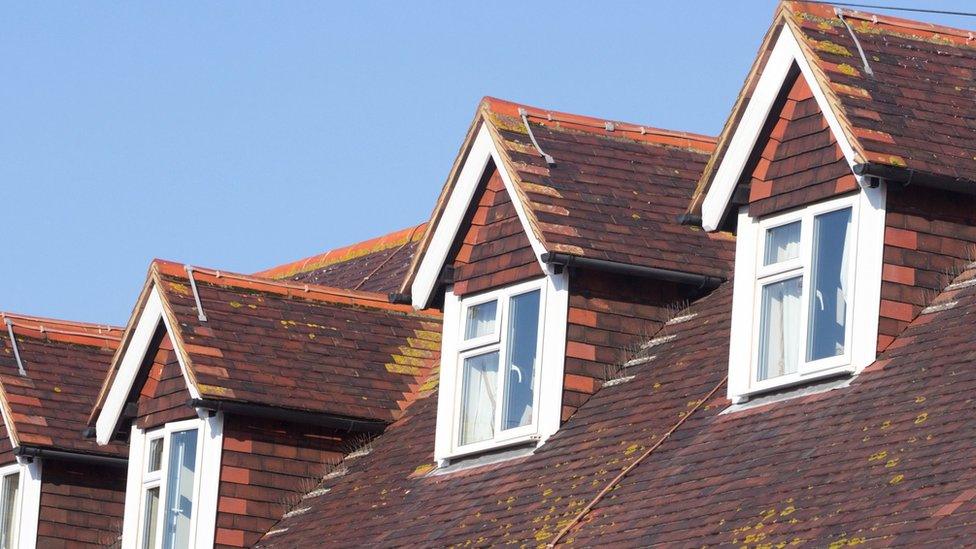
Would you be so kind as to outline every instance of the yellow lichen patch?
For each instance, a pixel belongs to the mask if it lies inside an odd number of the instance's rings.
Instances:
[[[914,401],[916,403],[921,403],[925,401],[927,397],[923,396],[917,396]]]
[[[191,294],[190,289],[186,286],[180,283],[174,282],[169,282],[168,284],[171,290],[177,293],[187,296]]]
[[[542,492],[543,497],[547,497],[553,493],[553,491],[551,488],[547,488]]]
[[[389,372],[393,373],[409,375],[418,375],[422,373],[421,369],[416,367],[405,365],[393,363],[388,363],[384,366]]]
[[[848,57],[852,57],[851,52],[845,47],[826,40],[823,41],[815,42],[815,48],[820,51],[837,55]]]
[[[218,386],[202,384],[198,387],[201,393],[205,393],[209,395],[218,395],[232,397],[234,396],[234,392],[230,389]]]
[[[886,468],[891,468],[896,466],[899,462],[900,458],[895,458],[888,460],[885,465]]]
[[[392,355],[392,359],[398,364],[404,365],[408,365],[418,367],[422,367],[426,366],[426,362],[418,358],[400,355]]]
[[[232,308],[236,308],[234,309],[240,308],[243,306],[242,303],[241,303],[237,301],[232,301],[228,303]]]
[[[887,159],[890,164],[899,167],[906,167],[907,165],[906,161],[902,158],[894,155],[890,155]]]
[[[914,423],[916,424],[920,424],[926,421],[928,417],[928,413],[926,412],[922,412],[915,418]]]
[[[851,76],[859,76],[859,71],[852,66],[848,64],[844,63],[837,66],[837,70],[842,73]]]
[[[436,354],[429,350],[420,349],[416,349],[408,346],[401,346],[397,349],[405,356],[420,358],[431,358]]]
[[[434,464],[423,464],[418,466],[417,466],[411,474],[411,476],[420,476],[425,474],[434,469],[437,466]]]
[[[637,451],[640,447],[638,444],[632,444],[626,448],[624,452],[625,455],[630,455]]]
[[[441,337],[440,332],[436,332],[423,330],[415,330],[414,332],[417,337],[423,340],[440,342]]]
[[[424,349],[433,351],[437,351],[441,348],[438,342],[423,339],[411,338],[407,339],[408,344],[411,348],[420,349]]]
[[[877,461],[885,459],[887,456],[887,451],[882,450],[871,455],[868,459],[869,462]]]
[[[248,304],[247,306],[251,309],[257,309],[257,306],[253,304]]]
[[[795,507],[791,505],[785,508],[780,512],[780,516],[784,517],[788,516],[794,512],[795,512]]]
[[[904,476],[903,474],[899,474],[894,476],[889,480],[889,484],[894,485],[896,485],[900,483],[904,480]]]
[[[313,333],[309,333],[308,336],[308,337],[310,340],[314,340],[316,337],[317,336]]]
[[[892,425],[890,420],[886,420],[881,424],[880,429],[882,430],[886,430],[890,429]]]

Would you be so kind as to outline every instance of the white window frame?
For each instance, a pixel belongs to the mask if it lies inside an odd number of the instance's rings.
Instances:
[[[174,433],[197,429],[196,465],[193,492],[193,509],[190,521],[190,533],[191,547],[200,548],[212,546],[214,540],[222,442],[223,417],[221,413],[212,416],[200,411],[200,418],[168,423],[161,427],[147,430],[132,426],[131,433],[122,545],[123,549],[136,549],[142,547],[146,498],[147,489],[159,487],[159,494],[156,537],[152,547],[157,548],[162,547],[162,538],[165,527],[170,442]],[[163,437],[163,450],[160,468],[157,472],[148,473],[150,440]]]
[[[446,465],[451,459],[534,441],[541,444],[558,429],[560,421],[562,384],[566,325],[568,310],[568,275],[563,273],[520,283],[472,296],[459,297],[448,288],[445,298],[435,457],[440,465]],[[495,436],[489,440],[460,445],[461,394],[463,381],[461,370],[464,358],[477,355],[497,349],[499,353],[498,384],[501,388],[506,381],[505,369],[506,335],[502,325],[506,323],[511,298],[536,290],[540,292],[539,338],[537,342],[536,368],[533,392],[533,419],[528,425],[502,431],[497,427],[502,415],[503,390],[499,391],[495,417],[496,425]],[[469,308],[496,299],[500,302],[496,310],[495,333],[464,342],[466,313]]]
[[[14,512],[14,522],[17,526],[15,535],[17,543],[14,545],[19,549],[33,549],[36,545],[41,486],[41,463],[39,459],[33,459],[29,461],[18,458],[19,462],[0,467],[0,489],[10,474],[18,473],[18,494]]]
[[[728,396],[736,403],[745,401],[751,395],[844,373],[857,373],[875,360],[880,296],[885,208],[885,190],[883,185],[876,188],[863,188],[856,193],[820,202],[791,211],[758,219],[748,216],[748,206],[743,206],[739,213],[730,347]],[[813,221],[816,216],[847,208],[851,208],[850,243],[851,264],[844,354],[806,362],[809,314],[809,292],[811,284]],[[804,277],[800,300],[799,350],[797,372],[759,381],[757,377],[758,370],[762,287],[778,280],[800,276]],[[766,230],[794,222],[802,221],[799,258],[769,266],[763,266]]]

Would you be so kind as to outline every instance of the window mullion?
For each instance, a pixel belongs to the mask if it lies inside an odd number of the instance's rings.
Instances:
[[[502,430],[502,418],[504,414],[503,410],[507,388],[507,356],[509,341],[508,326],[510,321],[508,313],[510,304],[510,295],[506,295],[499,298],[498,345],[498,365],[496,403],[494,422],[494,439],[500,438]]]
[[[809,211],[804,214],[801,229],[801,259],[802,263],[801,272],[801,282],[800,331],[797,372],[801,375],[807,371],[807,352],[809,341],[809,318],[812,295],[811,290],[810,270],[813,260],[813,235],[814,213]]]

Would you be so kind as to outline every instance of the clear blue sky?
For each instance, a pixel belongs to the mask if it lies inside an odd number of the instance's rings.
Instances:
[[[0,252],[0,310],[96,322],[125,323],[153,256],[248,273],[415,224],[427,218],[480,98],[486,94],[548,108],[715,135],[724,122],[775,8],[773,0],[699,1],[548,2],[190,3],[6,3],[0,10],[0,198],[3,213]],[[968,1],[885,0],[885,4],[970,9]],[[976,26],[973,19],[910,15],[957,26]]]

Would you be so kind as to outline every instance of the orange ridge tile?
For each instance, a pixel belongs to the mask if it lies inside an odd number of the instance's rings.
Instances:
[[[383,294],[358,290],[349,290],[311,284],[290,282],[281,280],[271,279],[195,266],[191,266],[193,271],[195,281],[219,285],[270,292],[297,298],[317,300],[340,304],[350,304],[410,314],[416,314],[440,319],[441,315],[439,311],[431,309],[415,310],[412,306],[389,303],[387,296]],[[189,280],[185,264],[154,258],[151,268],[163,275]]]
[[[14,334],[37,339],[45,339],[91,346],[103,346],[107,344],[114,347],[114,343],[121,340],[123,331],[121,327],[83,322],[62,320],[7,312],[0,312],[0,322],[10,319]],[[6,326],[2,325],[3,333],[6,334]]]
[[[291,276],[335,264],[344,262],[377,252],[404,245],[410,242],[420,240],[427,226],[427,221],[418,225],[354,244],[335,249],[319,254],[254,273],[254,276],[277,279]]]
[[[718,138],[689,132],[675,131],[575,114],[547,110],[486,96],[481,103],[488,110],[496,114],[518,118],[520,108],[525,110],[528,118],[543,122],[559,122],[561,126],[606,136],[624,134],[627,138],[656,144],[695,148],[710,152],[714,149]],[[614,126],[612,131],[605,128],[608,121]]]

